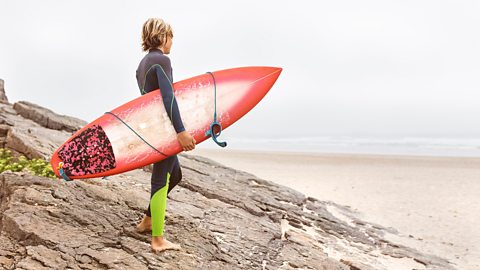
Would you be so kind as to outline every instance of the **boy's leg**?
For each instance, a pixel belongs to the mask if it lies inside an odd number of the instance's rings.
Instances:
[[[175,155],[175,158],[173,162],[173,167],[169,182],[169,185],[167,194],[180,182],[182,178],[182,174],[180,164],[177,155]]]
[[[166,208],[166,201],[168,188],[172,170],[176,156],[171,156],[163,160],[154,164],[152,173],[151,182],[151,197],[149,207],[147,211],[147,215],[151,216],[152,222],[152,236],[163,236],[164,221]]]

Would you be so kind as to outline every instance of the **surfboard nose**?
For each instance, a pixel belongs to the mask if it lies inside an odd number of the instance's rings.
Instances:
[[[279,67],[261,66],[257,66],[259,67],[251,67],[251,69],[255,71],[259,77],[263,78],[264,77],[268,77],[273,76],[278,78],[278,77],[283,69]]]
[[[282,68],[277,67],[261,66],[256,67],[248,67],[241,71],[244,80],[249,86],[251,90],[249,94],[259,95],[257,96],[258,101],[263,98],[275,83],[279,76],[282,71]]]
[[[217,104],[217,110],[222,117],[234,119],[239,119],[259,103],[270,90],[280,75],[283,68],[266,66],[250,66],[248,67],[242,67],[219,71],[215,72],[219,100]],[[227,127],[229,121],[225,120],[225,126]],[[206,77],[204,78],[211,79]]]
[[[277,77],[278,79],[278,77],[283,70],[283,68],[279,67],[265,67],[266,71],[269,75],[273,75]]]
[[[254,66],[250,67],[245,67],[231,70],[237,73],[236,79],[240,79],[248,81],[251,83],[255,83],[260,81],[267,82],[272,82],[272,86],[275,81],[276,81],[280,74],[283,69],[279,67],[261,66]]]
[[[252,74],[252,78],[250,78],[251,86],[254,87],[256,93],[249,93],[252,94],[257,95],[258,102],[265,96],[272,87],[278,78],[281,72],[282,72],[282,68],[265,66],[265,67],[251,67]]]
[[[217,82],[224,83],[227,85],[241,85],[245,91],[253,90],[259,94],[260,94],[259,98],[263,97],[271,88],[278,78],[283,69],[279,67],[261,66],[251,66],[247,67],[242,67],[219,71],[214,73],[217,78]],[[232,87],[228,86],[232,89],[238,89],[238,87]]]
[[[268,88],[270,89],[276,81],[281,73],[283,69],[279,67],[258,67],[257,75],[261,78],[257,79],[260,80],[269,85]]]

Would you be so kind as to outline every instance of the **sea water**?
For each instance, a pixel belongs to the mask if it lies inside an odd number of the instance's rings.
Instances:
[[[263,138],[259,137],[255,138],[221,136],[220,141],[224,140],[228,142],[228,147],[232,149],[242,150],[265,151],[303,152],[314,153],[347,153],[370,154],[411,155],[444,156],[475,157],[480,157],[480,137],[459,138],[451,137],[427,137],[407,136],[385,137],[363,136],[318,136],[314,137],[282,138]],[[219,146],[212,142],[202,143],[202,148],[214,148]]]

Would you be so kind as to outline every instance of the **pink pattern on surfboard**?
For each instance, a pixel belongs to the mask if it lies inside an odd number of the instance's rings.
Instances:
[[[97,125],[94,125],[86,129],[63,146],[58,153],[63,163],[63,169],[68,176],[75,176],[91,174],[103,172],[115,168],[115,159],[110,141],[109,140],[101,126]]]

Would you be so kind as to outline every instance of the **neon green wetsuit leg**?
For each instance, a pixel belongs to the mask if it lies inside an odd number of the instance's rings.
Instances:
[[[152,236],[162,236],[164,227],[164,221],[166,209],[166,202],[168,187],[169,185],[170,173],[167,172],[166,185],[157,191],[155,193],[152,197],[150,201],[150,205],[152,222]]]

